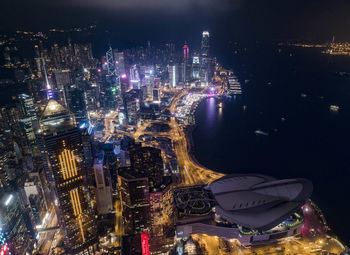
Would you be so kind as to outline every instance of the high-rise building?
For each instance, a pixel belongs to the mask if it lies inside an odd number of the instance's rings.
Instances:
[[[149,231],[150,225],[150,204],[148,178],[141,174],[135,171],[130,167],[124,167],[119,169],[118,178],[118,185],[120,190],[120,194],[122,202],[122,207],[123,209],[122,214],[124,226],[124,233],[127,235],[131,235],[138,234],[142,232]]]
[[[88,118],[87,114],[86,103],[84,93],[84,89],[78,86],[78,84],[72,84],[74,85],[69,85],[65,87],[65,96],[67,104],[69,110],[73,112],[78,123],[88,122],[87,121]]]
[[[140,104],[140,103],[142,99],[141,90],[137,89],[133,89],[124,94],[124,107],[126,111],[126,117],[130,125],[137,125],[139,120]]]
[[[200,58],[198,54],[198,53],[195,52],[193,55],[192,60],[192,78],[195,79],[199,79],[200,67]]]
[[[200,77],[202,85],[208,85],[209,80],[208,73],[208,65],[209,61],[208,60],[210,56],[209,55],[210,36],[208,31],[203,31],[202,35],[201,48],[201,61],[200,73]]]
[[[210,41],[210,35],[208,31],[203,31],[202,35],[201,48],[201,53],[202,57],[209,57],[209,50],[210,44],[209,39]]]
[[[65,237],[65,247],[67,254],[92,254],[96,243],[96,235],[95,212],[91,202],[90,195],[87,190],[85,174],[84,155],[81,132],[76,125],[74,114],[54,100],[49,100],[39,122],[42,134],[41,146],[47,178],[49,181],[58,220],[61,229]]]
[[[63,90],[65,86],[70,85],[71,83],[71,74],[69,69],[63,69],[61,70],[56,70],[54,71],[54,75],[55,79],[56,87],[58,90]]]
[[[187,42],[185,42],[185,45],[183,47],[183,54],[184,52],[183,61],[183,81],[184,83],[189,81],[191,77],[191,66],[190,59],[189,48],[187,44]]]
[[[179,79],[178,69],[178,65],[174,64],[172,64],[168,66],[169,79],[169,83],[170,87],[175,88],[177,86]]]
[[[130,77],[131,87],[135,89],[139,89],[140,87],[140,78],[139,71],[136,65],[133,65],[130,69]]]
[[[167,251],[169,247],[173,242],[173,236],[170,234],[173,232],[174,224],[174,202],[173,187],[170,183],[161,190],[156,192],[150,192],[150,208],[151,228],[150,235],[151,251],[156,254],[160,254]]]
[[[114,55],[114,59],[116,63],[115,66],[116,66],[116,70],[119,74],[119,76],[123,76],[121,75],[126,74],[125,63],[124,52],[119,52],[116,50],[113,51]]]
[[[26,145],[24,149],[33,156],[40,156],[40,152],[39,152],[37,143],[36,136],[35,134],[38,132],[39,128],[37,113],[37,108],[32,97],[26,94],[20,94],[18,97],[18,105],[21,112],[22,117],[20,121],[25,135],[26,137]]]
[[[112,197],[112,189],[111,184],[110,175],[107,170],[110,170],[104,168],[104,152],[102,151],[94,161],[94,165],[93,165],[95,177],[96,185],[96,194],[97,206],[97,210],[99,214],[107,214],[112,212],[113,210]]]
[[[6,193],[0,192],[0,219],[1,217],[0,226],[0,250],[2,254],[27,254],[25,253],[31,254],[33,250],[34,243],[34,239],[30,233],[34,232],[30,221],[28,221],[26,217],[27,215],[21,206],[19,195],[16,193]],[[4,250],[8,252],[6,253],[4,251]]]
[[[158,103],[162,102],[161,101],[160,94],[160,89],[157,87],[153,87],[153,91],[152,91],[153,93],[152,94],[153,102]]]
[[[161,151],[159,149],[151,147],[143,147],[139,144],[134,144],[136,145],[131,146],[129,150],[130,154],[130,162],[132,167],[138,172],[145,176],[149,177],[149,186],[152,191],[159,190],[162,183],[162,178],[164,173],[164,169],[163,162],[161,155]]]

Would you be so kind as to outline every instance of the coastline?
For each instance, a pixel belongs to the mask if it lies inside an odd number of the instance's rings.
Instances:
[[[195,150],[194,142],[193,137],[193,132],[196,128],[197,127],[196,124],[192,125],[189,125],[184,128],[184,132],[187,144],[187,148],[189,156],[193,162],[202,168],[221,174],[221,173],[215,171],[208,168],[200,163],[199,163],[194,154]]]

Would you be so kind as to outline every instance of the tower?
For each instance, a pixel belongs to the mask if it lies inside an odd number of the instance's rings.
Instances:
[[[201,58],[200,65],[201,63],[200,74],[200,78],[203,86],[204,85],[208,85],[209,80],[208,75],[209,57],[209,42],[210,36],[208,31],[203,31],[202,35],[201,48]]]
[[[190,57],[189,52],[189,48],[186,41],[183,47],[183,54],[184,52],[183,61],[183,82],[189,81],[190,80],[191,72]]]
[[[84,155],[81,132],[76,125],[74,114],[56,101],[51,99],[48,103],[43,113],[39,122],[42,135],[41,144],[47,178],[49,182],[50,189],[54,202],[58,220],[61,229],[65,237],[65,247],[68,254],[77,254],[80,252],[87,252],[86,255],[92,250],[96,241],[96,229],[94,208],[92,208],[90,196],[87,190],[85,174]]]
[[[117,76],[117,72],[116,72],[114,59],[113,55],[113,51],[111,47],[112,46],[110,46],[106,53],[107,69],[109,77],[110,76]]]
[[[183,58],[185,59],[183,59],[185,64],[188,64],[189,60],[189,48],[186,41],[185,42],[185,43],[183,47],[183,51],[184,55]]]
[[[45,86],[47,95],[47,99],[49,100],[54,98],[54,96],[52,88],[50,84],[49,83],[46,67],[44,58],[42,56],[41,58],[42,64],[44,72],[45,82]]]

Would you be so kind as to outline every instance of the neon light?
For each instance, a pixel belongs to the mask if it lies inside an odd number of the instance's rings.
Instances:
[[[150,255],[149,246],[149,241],[148,232],[144,232],[142,233],[141,234],[141,241],[142,251],[142,255]]]
[[[8,206],[12,199],[13,199],[13,195],[11,194],[5,202],[5,206]]]
[[[54,97],[52,89],[51,90],[49,85],[48,84],[47,95],[48,100],[49,99],[53,99]]]
[[[82,129],[84,129],[86,127],[86,123],[85,122],[81,124],[79,128]]]
[[[63,177],[64,180],[74,177],[78,175],[77,170],[77,168],[73,151],[70,151],[66,149],[59,155],[59,160]]]

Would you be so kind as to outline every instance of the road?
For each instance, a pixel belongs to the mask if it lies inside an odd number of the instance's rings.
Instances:
[[[170,123],[171,130],[169,132],[170,136],[173,140],[174,149],[177,156],[180,173],[180,181],[179,186],[187,186],[205,184],[209,183],[223,176],[223,174],[217,173],[200,165],[194,161],[189,152],[189,148],[185,133],[183,129],[176,121],[175,117],[172,117]],[[175,97],[170,106],[169,109],[172,113],[176,111],[176,107],[182,97],[188,93],[188,90],[185,89]]]
[[[57,230],[55,228],[54,230],[46,232],[39,233],[38,245],[37,246],[42,254],[50,254],[51,249],[52,249],[54,238],[55,235]],[[47,217],[45,217],[45,219],[44,223],[42,227],[43,229],[50,228],[57,226],[58,222],[57,220],[57,216],[53,204],[48,211],[47,213]]]
[[[275,243],[261,246],[249,247],[242,247],[238,240],[233,239],[231,240],[226,240],[211,236],[194,234],[196,235],[192,235],[193,240],[198,243],[201,249],[206,251],[208,255],[215,255],[244,254],[264,255],[268,254],[293,255],[301,254],[305,255],[310,254],[316,255],[329,254],[339,254],[344,250],[344,246],[334,238],[327,236],[323,238],[313,239],[307,240],[300,237],[290,237],[282,239]]]
[[[117,199],[115,203],[116,219],[115,232],[117,239],[114,245],[116,246],[114,247],[121,247],[122,241],[122,237],[124,233],[123,225],[122,212],[122,205],[120,199]]]

